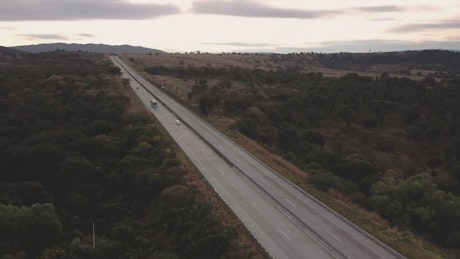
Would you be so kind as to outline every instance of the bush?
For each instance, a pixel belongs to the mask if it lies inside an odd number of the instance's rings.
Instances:
[[[18,207],[10,205],[0,205],[0,228],[2,232],[0,236],[0,255],[8,253],[15,253],[19,251],[27,251],[33,256],[45,248],[54,244],[58,239],[62,231],[62,225],[58,217],[55,213],[53,204],[35,204],[29,207]]]
[[[310,130],[303,133],[302,136],[303,139],[308,141],[309,143],[318,145],[323,146],[325,145],[325,141],[323,136],[319,132]]]
[[[361,123],[365,126],[369,128],[373,128],[377,126],[377,119],[373,117],[366,117],[361,120]]]
[[[259,135],[259,131],[257,123],[252,119],[250,118],[243,118],[239,120],[238,120],[235,125],[238,130],[239,131],[250,138],[257,139],[258,135]]]
[[[323,172],[321,171],[309,176],[308,181],[313,185],[319,189],[325,191],[332,188],[342,193],[354,193],[358,191],[358,186],[355,184],[342,178],[335,175],[329,172]]]

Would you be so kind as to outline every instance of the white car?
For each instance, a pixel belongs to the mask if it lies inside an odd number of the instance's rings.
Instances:
[[[181,123],[181,122],[178,118],[175,122],[176,125],[180,125]]]

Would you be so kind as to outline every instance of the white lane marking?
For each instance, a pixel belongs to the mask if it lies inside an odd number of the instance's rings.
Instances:
[[[238,186],[236,184],[232,184],[235,188],[238,192],[240,190]]]
[[[220,169],[217,170],[223,175],[226,174]]]
[[[297,206],[292,202],[288,199],[285,200],[292,206],[296,208]]]
[[[264,183],[268,183],[261,177],[258,178]]]
[[[361,244],[365,246],[372,251],[377,255],[382,258],[384,258],[384,256],[374,249],[363,240],[362,239],[351,232],[347,231],[344,226],[334,221],[320,211],[321,205],[319,205],[319,208],[316,208],[317,205],[313,206],[308,200],[311,200],[313,204],[315,203],[313,199],[307,196],[308,198],[304,203],[309,207],[318,213],[322,215],[324,219],[335,225],[347,233],[357,241]],[[348,223],[344,221],[339,217],[335,216],[337,215],[332,214],[331,216],[334,217],[339,218],[340,221],[345,224],[345,226],[352,228]],[[295,196],[299,199],[301,199],[299,195],[306,196],[300,192],[301,193],[294,193]],[[366,236],[363,237],[368,240],[372,243],[376,243],[374,241]]]
[[[236,162],[241,165],[241,161],[238,159],[236,159]]]
[[[289,240],[290,239],[288,235],[286,235],[279,227],[278,230],[282,235],[284,235],[285,238]]]
[[[336,239],[340,242],[342,241],[336,236],[327,230],[327,233]]]

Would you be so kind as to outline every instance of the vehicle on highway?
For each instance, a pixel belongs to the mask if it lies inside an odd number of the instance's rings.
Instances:
[[[158,106],[158,102],[156,100],[152,99],[151,98],[150,103],[152,108],[157,108]]]
[[[181,122],[178,118],[175,122],[176,125],[180,125],[181,123]]]

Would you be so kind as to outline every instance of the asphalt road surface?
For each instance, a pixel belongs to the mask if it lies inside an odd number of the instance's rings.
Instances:
[[[124,78],[130,79],[130,85],[145,105],[156,117],[215,190],[272,258],[403,258],[404,257],[314,198],[287,180],[194,114],[172,99],[160,89],[150,83],[136,73],[117,57],[111,57],[114,64],[121,68]],[[152,108],[150,104],[151,99],[158,101],[158,108]]]

